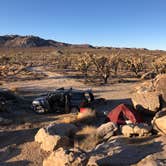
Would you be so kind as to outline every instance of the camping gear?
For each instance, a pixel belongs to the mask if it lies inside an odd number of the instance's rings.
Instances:
[[[139,122],[138,123],[142,122],[142,121],[139,115],[137,115],[139,114],[133,111],[135,110],[129,109],[130,108],[126,106],[128,105],[122,104],[120,104],[111,111],[109,113],[107,116],[111,122],[114,122],[116,124],[123,125],[129,123],[127,122],[135,123]]]

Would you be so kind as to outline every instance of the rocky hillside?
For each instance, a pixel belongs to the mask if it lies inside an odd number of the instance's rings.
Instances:
[[[66,46],[71,47],[75,46],[80,47],[92,47],[89,45],[84,44],[82,45],[75,45],[59,42],[51,40],[46,40],[36,36],[27,36],[11,35],[7,35],[3,36],[0,36],[0,47],[15,48],[23,48],[40,47],[62,47]]]

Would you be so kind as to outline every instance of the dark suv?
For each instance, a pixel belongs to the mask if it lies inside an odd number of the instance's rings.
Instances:
[[[46,95],[35,99],[32,103],[32,107],[35,112],[41,114],[49,112],[66,113],[74,112],[79,111],[80,106],[81,107],[84,107],[91,103],[94,99],[94,98],[93,94],[91,90],[85,90],[87,91],[72,89],[73,88],[67,89],[61,88],[51,92]]]

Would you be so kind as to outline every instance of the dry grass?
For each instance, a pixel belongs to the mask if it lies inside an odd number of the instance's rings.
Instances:
[[[73,114],[69,114],[68,116],[64,117],[62,117],[64,118],[60,120],[60,123],[76,123],[77,121],[77,115]]]
[[[85,126],[84,128],[76,133],[75,140],[75,146],[76,146],[86,151],[93,149],[95,146],[96,148],[96,146],[98,142],[98,140],[96,136],[96,128],[92,126]]]
[[[84,111],[86,112],[82,112],[78,113],[77,117],[77,121],[80,122],[88,123],[92,121],[92,120],[96,118],[96,112],[95,111],[88,108]]]

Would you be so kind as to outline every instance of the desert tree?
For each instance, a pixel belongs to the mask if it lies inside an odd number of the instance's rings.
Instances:
[[[84,53],[84,55],[80,57],[81,56],[78,56],[77,63],[75,63],[75,69],[81,71],[84,76],[85,80],[87,80],[89,68],[90,68],[92,64],[92,60],[89,55],[88,53]]]
[[[155,73],[159,74],[162,73],[166,73],[166,56],[164,55],[160,57],[153,60],[152,62],[152,66],[155,72]]]
[[[120,54],[120,50],[119,52],[112,54],[111,55],[109,60],[110,62],[110,66],[113,71],[114,71],[114,75],[117,76],[118,72],[119,66],[122,60],[121,59]]]
[[[105,56],[96,56],[96,54],[89,54],[89,58],[90,57],[92,62],[96,69],[97,74],[101,77],[104,82],[104,84],[107,84],[108,82],[108,80],[111,74],[111,66],[109,58]]]
[[[127,56],[124,60],[125,64],[126,62],[127,67],[130,71],[134,72],[137,77],[139,73],[139,72],[143,71],[144,59],[142,56],[136,55],[130,55],[132,56]]]

